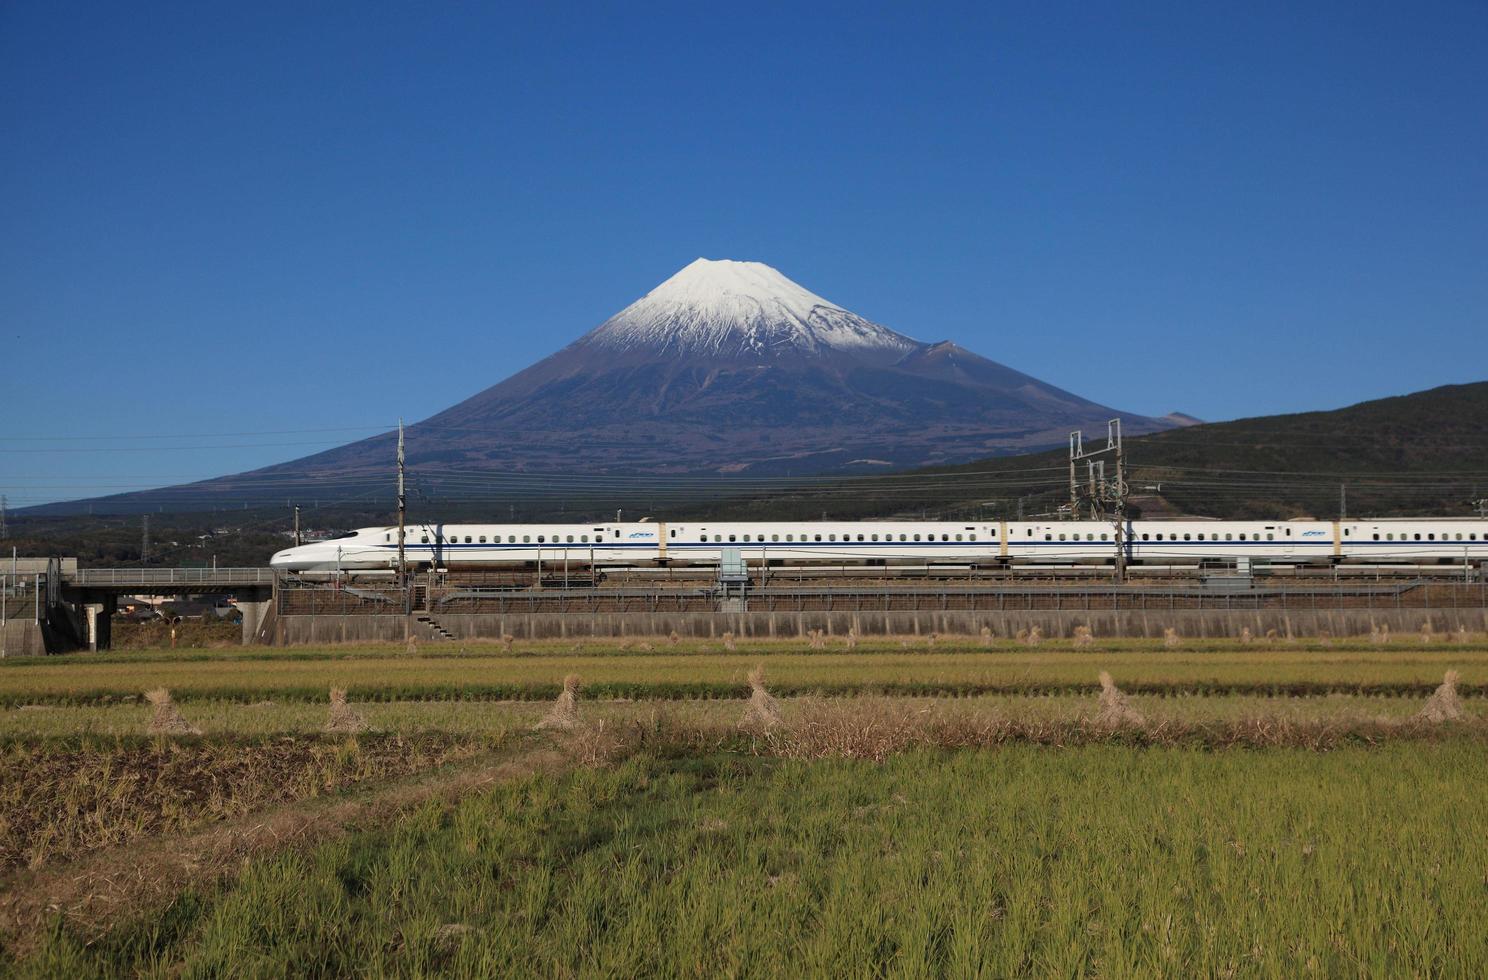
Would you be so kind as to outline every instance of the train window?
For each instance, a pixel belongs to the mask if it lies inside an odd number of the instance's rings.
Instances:
[[[391,538],[390,534],[385,534],[385,541],[389,541],[392,539]]]
[[[1033,531],[1031,528],[1026,530],[1026,536],[1030,537],[1033,535]]]
[[[795,539],[794,534],[787,533],[786,538],[787,542],[793,542]]]
[[[969,540],[974,542],[978,539],[975,533],[974,533],[970,535],[970,539]]]
[[[1053,539],[1052,534],[1046,533],[1044,537],[1045,541],[1052,541]]]
[[[1108,540],[1108,535],[1106,532],[1102,532],[1100,536],[1100,541],[1104,541]]]
[[[771,534],[771,542],[778,542],[780,539],[778,534]]]
[[[1150,539],[1149,533],[1143,532],[1140,538],[1145,541]]]
[[[574,543],[574,536],[571,534],[566,535],[566,543]]]
[[[871,540],[875,542],[879,540],[879,534],[875,533],[871,535]]]
[[[1233,534],[1230,532],[1226,532],[1225,537],[1225,541],[1233,541]]]
[[[486,543],[486,537],[485,535],[481,535],[480,537],[479,535],[479,542],[482,543]]]
[[[1380,536],[1377,532],[1373,534],[1373,540],[1377,541],[1380,540]]]
[[[581,543],[589,543],[589,536],[587,533],[581,535]]]
[[[957,533],[955,538],[958,542],[963,540],[963,536],[961,533]]]
[[[914,535],[914,541],[919,542],[921,539],[921,534],[917,532]]]
[[[1191,536],[1189,533],[1185,533],[1183,537],[1184,540],[1187,541],[1191,540]]]
[[[1421,540],[1421,534],[1419,533],[1415,533],[1414,538],[1417,542]]]
[[[837,535],[834,533],[829,533],[828,537],[830,541],[835,542],[837,539]]]
[[[728,537],[729,542],[736,542],[736,537],[734,534],[730,534]]]
[[[522,538],[523,543],[530,543],[531,539],[530,535],[523,535]]]
[[[1434,533],[1432,533],[1427,535],[1428,540],[1435,540],[1435,536]]]
[[[822,541],[822,534],[814,534],[814,541],[818,542]]]
[[[1458,532],[1456,535],[1456,540],[1460,540],[1459,541],[1463,539],[1463,537],[1462,533]]]
[[[1274,540],[1274,533],[1268,532],[1266,537],[1267,541]]]
[[[538,535],[537,538],[538,543],[545,543],[545,535]]]
[[[1062,541],[1066,540],[1066,534],[1062,533],[1061,532],[1058,536],[1058,540]]]
[[[464,539],[465,543],[472,543],[472,536],[466,535]]]
[[[425,544],[429,543],[429,535],[425,534],[421,536],[421,543]]]
[[[860,532],[857,536],[857,541],[861,542],[865,540],[865,535]]]
[[[508,543],[516,543],[516,535],[508,535]]]

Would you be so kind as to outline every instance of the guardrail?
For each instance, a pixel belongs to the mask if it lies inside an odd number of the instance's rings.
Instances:
[[[204,586],[208,587],[271,586],[275,580],[275,571],[271,568],[251,567],[243,568],[100,568],[80,569],[73,573],[63,575],[64,581],[73,586]]]

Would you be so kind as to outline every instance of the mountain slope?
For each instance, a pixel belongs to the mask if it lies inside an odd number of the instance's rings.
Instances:
[[[513,472],[798,475],[949,463],[1061,444],[1072,427],[1095,425],[1119,413],[947,342],[924,344],[835,305],[761,263],[697,260],[570,345],[500,383],[408,429],[408,464],[431,478]],[[285,499],[303,484],[321,497],[358,488],[391,471],[395,437],[386,434],[309,457],[231,477],[120,498],[116,503],[211,507],[216,500]],[[1125,414],[1132,432],[1157,431],[1173,423]]]
[[[1124,446],[1133,500],[1139,509],[1170,515],[1178,513],[1230,518],[1334,517],[1344,506],[1351,515],[1475,514],[1474,501],[1488,496],[1488,381],[1358,403],[1341,409],[1198,424],[1125,440]],[[836,516],[877,516],[910,510],[1015,517],[1021,504],[1024,514],[1051,513],[1068,500],[1067,449],[913,471],[891,481],[861,481],[855,485],[852,505],[832,504]],[[828,495],[817,487],[810,492],[729,504],[725,511],[738,515],[770,511],[785,517],[817,514]],[[917,478],[917,491],[909,501],[897,488],[897,480]]]

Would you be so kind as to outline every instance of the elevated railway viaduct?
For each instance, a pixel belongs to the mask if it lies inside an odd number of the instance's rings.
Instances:
[[[425,574],[403,591],[387,580],[313,581],[261,568],[85,568],[54,559],[18,576],[0,574],[5,603],[4,652],[12,655],[110,648],[112,618],[123,596],[229,594],[242,614],[243,643],[401,642],[410,635],[428,641],[563,637],[666,636],[797,636],[816,628],[831,634],[979,634],[984,628],[999,637],[1037,626],[1048,636],[1067,635],[1082,624],[1102,636],[1159,635],[1169,627],[1187,636],[1228,636],[1249,628],[1256,635],[1366,634],[1374,625],[1411,633],[1428,624],[1437,631],[1488,631],[1488,583],[1481,574],[1448,568],[1313,570],[1295,568],[1245,576],[1151,571],[1128,584],[1112,585],[1105,569],[1058,568],[1015,574],[932,568],[771,570],[768,579],[753,571],[734,581],[648,569],[601,580],[497,574]]]

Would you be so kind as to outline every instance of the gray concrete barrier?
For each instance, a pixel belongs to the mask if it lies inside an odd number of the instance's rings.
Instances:
[[[1488,632],[1488,609],[1328,610],[1261,609],[1242,611],[1206,610],[1037,611],[1004,612],[964,611],[673,613],[572,613],[441,615],[434,619],[440,629],[455,640],[495,640],[506,634],[521,639],[664,637],[673,632],[688,638],[720,639],[726,631],[743,638],[798,638],[817,628],[832,636],[844,636],[852,629],[860,636],[917,637],[930,634],[976,636],[985,626],[998,638],[1009,638],[1037,626],[1049,638],[1072,636],[1076,627],[1089,627],[1095,637],[1160,637],[1170,628],[1189,638],[1234,638],[1247,628],[1258,640],[1274,629],[1278,636],[1315,637],[1325,633],[1337,637],[1365,635],[1383,627],[1400,636],[1418,634],[1426,622],[1437,635],[1463,628],[1471,632]],[[279,615],[261,637],[266,642],[282,645],[405,641],[405,620],[397,616],[322,615],[308,616]],[[450,642],[429,623],[414,621],[413,632],[422,642]]]

